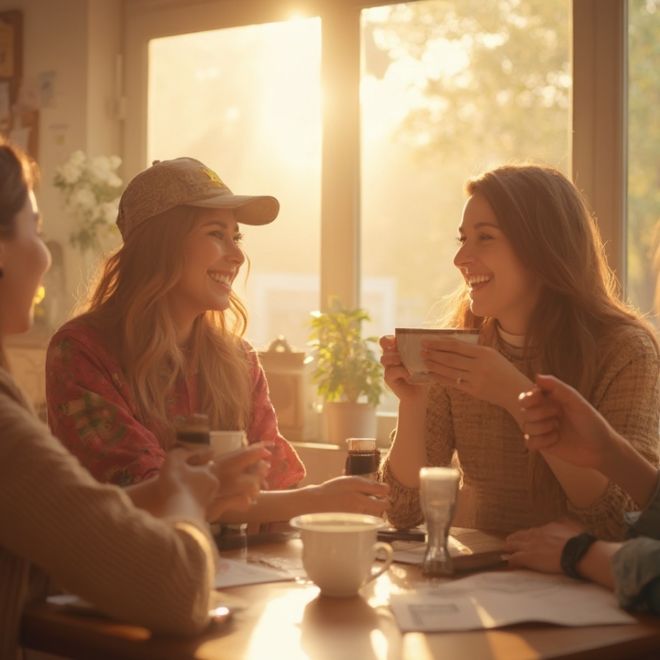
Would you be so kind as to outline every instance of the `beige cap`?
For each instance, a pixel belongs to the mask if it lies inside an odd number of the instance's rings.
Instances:
[[[277,217],[280,206],[278,200],[271,196],[257,196],[235,195],[215,172],[196,159],[183,157],[171,160],[153,162],[152,166],[135,176],[129,183],[121,197],[118,212],[117,225],[124,240],[138,226],[146,220],[174,207],[183,205],[210,208],[236,209],[236,222],[252,225],[262,225],[270,223]]]

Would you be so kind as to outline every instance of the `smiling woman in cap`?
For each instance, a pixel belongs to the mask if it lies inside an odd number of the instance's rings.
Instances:
[[[271,468],[265,482],[268,490],[247,513],[235,514],[233,521],[278,521],[309,511],[342,510],[381,514],[387,507],[387,486],[356,478],[340,478],[321,485],[291,490],[304,476],[304,468],[294,449],[279,433],[264,373],[253,348],[243,338],[247,322],[246,309],[231,287],[245,260],[238,224],[265,225],[278,216],[279,203],[274,197],[235,195],[213,170],[192,157],[156,162],[130,182],[121,198],[117,222],[124,244],[106,260],[97,283],[81,307],[79,315],[65,325],[52,337],[47,356],[48,419],[53,431],[100,481],[128,485],[156,475],[175,439],[173,422],[177,416],[204,412],[209,418],[212,430],[245,429],[249,442],[271,442]]]

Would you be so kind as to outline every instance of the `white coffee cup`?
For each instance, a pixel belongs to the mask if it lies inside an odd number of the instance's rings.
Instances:
[[[322,595],[334,597],[348,597],[356,595],[359,589],[385,572],[392,562],[393,550],[388,543],[377,542],[377,530],[386,524],[381,518],[364,514],[346,513],[311,513],[292,518],[290,525],[300,530],[303,544],[303,565],[308,576],[321,590]],[[373,566],[379,553],[384,553],[382,566]]]
[[[220,431],[210,431],[210,441],[214,456],[216,458],[228,453],[235,451],[247,445],[246,433],[242,430],[224,430]]]
[[[408,382],[415,384],[423,384],[433,382],[421,356],[422,349],[421,342],[426,340],[445,339],[456,339],[474,344],[478,344],[479,331],[475,329],[435,328],[426,328],[396,327],[395,332],[396,344],[404,367],[412,374]]]

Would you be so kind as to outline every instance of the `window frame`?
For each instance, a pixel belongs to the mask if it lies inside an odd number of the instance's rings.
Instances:
[[[321,246],[320,265],[320,306],[325,309],[331,295],[338,295],[349,307],[360,304],[360,12],[363,8],[395,4],[393,0],[303,0],[274,2],[270,0],[124,0],[124,74],[127,111],[123,129],[124,174],[129,178],[144,168],[147,150],[147,91],[148,43],[150,39],[192,32],[287,20],[293,14],[306,17],[320,16],[322,24],[322,60],[321,81],[324,91],[322,115]],[[599,224],[610,264],[625,288],[627,187],[627,74],[626,70],[627,0],[573,0],[571,9],[572,31],[573,104],[571,121],[570,170],[576,183],[586,196]]]

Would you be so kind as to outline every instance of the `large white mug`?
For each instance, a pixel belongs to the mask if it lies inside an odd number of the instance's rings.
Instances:
[[[421,342],[425,340],[448,339],[457,339],[474,344],[478,344],[479,331],[475,329],[408,327],[396,327],[395,332],[396,344],[403,365],[411,374],[409,382],[413,384],[424,384],[433,382],[427,370],[421,355],[422,349]]]
[[[380,518],[364,514],[348,513],[311,513],[292,518],[290,525],[300,530],[303,547],[303,565],[309,579],[319,586],[323,595],[334,597],[347,597],[356,595],[360,588],[384,573],[390,566],[393,556],[393,549],[388,543],[377,542],[377,530],[384,525],[384,521]],[[374,563],[380,553],[384,561],[381,566],[375,566]]]
[[[244,430],[223,430],[221,431],[210,431],[210,442],[213,452],[214,458],[218,458],[225,454],[232,452],[247,446],[247,440]]]

